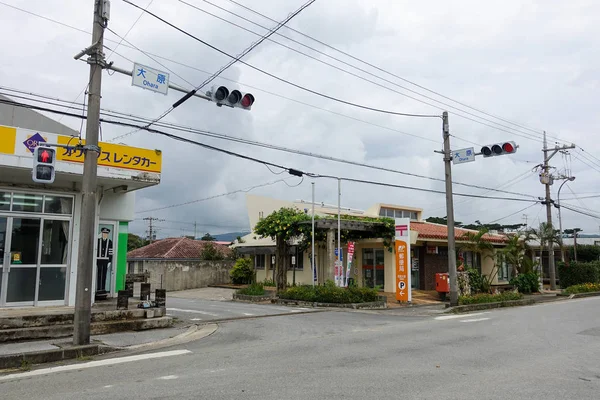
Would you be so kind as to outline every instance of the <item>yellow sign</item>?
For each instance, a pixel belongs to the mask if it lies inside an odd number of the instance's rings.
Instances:
[[[162,154],[160,150],[152,150],[101,142],[99,143],[101,152],[98,158],[98,165],[102,166],[128,169],[159,173],[161,172]],[[73,146],[69,148],[59,148],[57,152],[57,160],[83,163],[84,159],[84,150],[80,147],[73,147],[80,141],[76,138],[65,136],[58,136],[58,144]],[[81,144],[86,144],[83,140]]]
[[[17,130],[15,128],[3,126],[0,126],[0,153],[13,154],[15,149],[16,137]]]

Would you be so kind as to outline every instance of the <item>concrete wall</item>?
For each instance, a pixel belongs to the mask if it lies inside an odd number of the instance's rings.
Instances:
[[[153,289],[161,287],[161,276],[162,278],[162,287],[169,291],[174,291],[206,287],[210,285],[231,283],[229,273],[234,264],[234,260],[218,261],[168,261],[158,260],[156,261],[133,261],[135,273],[147,271],[150,271],[150,282]]]

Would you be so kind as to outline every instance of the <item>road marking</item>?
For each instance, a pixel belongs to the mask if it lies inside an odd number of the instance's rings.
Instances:
[[[194,318],[190,319],[190,321],[200,321],[203,319],[199,318]]]
[[[458,321],[461,322],[476,322],[488,320],[491,318],[475,318],[473,319],[469,319]]]
[[[486,314],[489,312],[483,312],[481,313],[477,313],[458,315],[446,315],[440,316],[433,318],[436,320],[447,320],[454,319],[463,318],[480,315]]]
[[[203,311],[198,310],[194,310],[175,308],[167,308],[168,311],[182,312],[189,313],[194,313],[199,314],[212,316],[216,317],[220,315],[214,313]]]
[[[31,377],[34,376],[45,375],[53,373],[85,369],[104,366],[121,364],[130,362],[174,356],[188,354],[192,352],[188,350],[175,350],[169,351],[155,353],[151,353],[132,356],[93,361],[85,363],[60,366],[36,370],[4,376],[0,376],[0,381]]]
[[[111,388],[115,385],[106,385],[102,388]]]
[[[160,377],[157,379],[164,380],[171,380],[178,379],[178,376],[176,375],[169,375],[161,377]]]
[[[256,314],[248,313],[243,313],[243,315],[248,316],[253,316]]]

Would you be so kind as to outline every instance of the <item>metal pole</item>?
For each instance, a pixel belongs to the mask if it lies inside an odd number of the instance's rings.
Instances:
[[[551,239],[547,241],[548,251],[548,264],[549,268],[550,290],[556,290],[556,277],[554,255],[554,243]],[[550,186],[551,179],[548,177],[547,183],[545,185],[545,200],[547,219],[547,226],[549,230],[553,230],[552,219],[552,208]],[[543,141],[544,147],[543,151],[544,153],[544,163],[543,168],[548,176],[550,175],[548,151],[546,136],[546,132],[544,131]]]
[[[315,284],[315,183],[313,182],[311,183],[312,187],[312,222],[311,220],[312,226],[312,236],[311,245],[312,249],[311,252],[312,278],[311,276],[313,287]]]
[[[104,62],[103,41],[105,21],[102,16],[103,0],[94,0],[94,16],[93,21],[92,44],[97,44],[91,49],[88,61],[90,68],[88,103],[88,112],[86,124],[85,152],[83,174],[82,191],[82,203],[79,236],[80,243],[78,253],[73,343],[75,345],[84,345],[90,343],[90,334],[93,276],[94,245],[97,199],[96,195],[97,185],[97,161],[100,151],[98,144],[101,92],[102,67]]]
[[[338,266],[341,264],[342,255],[341,254],[341,180],[342,179],[338,178],[338,229],[337,233],[338,253]],[[341,277],[340,275],[342,275],[340,269],[338,268],[338,278],[339,286],[342,286],[340,281]]]
[[[442,116],[443,120],[443,137],[444,153],[445,175],[446,201],[448,232],[448,268],[450,284],[450,306],[458,306],[458,291],[456,265],[455,235],[454,226],[453,193],[452,185],[451,162],[452,158],[451,156],[450,139],[448,113],[444,111]]]
[[[568,180],[565,180],[560,186],[558,191],[557,198],[558,211],[559,225],[559,231],[560,229],[559,236],[560,243],[561,257],[561,262],[565,262],[564,246],[563,241],[563,236],[562,219],[561,215],[560,198],[560,192],[564,184],[568,182]]]

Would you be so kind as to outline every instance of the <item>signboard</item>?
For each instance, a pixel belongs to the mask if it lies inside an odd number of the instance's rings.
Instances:
[[[354,250],[354,246],[355,246],[354,242],[350,242],[348,243],[347,254],[347,265],[344,283],[343,287],[348,287],[349,279],[350,279],[351,269],[353,258]]]
[[[134,63],[134,67],[132,75],[132,85],[155,92],[164,94],[165,96],[168,92],[169,78],[169,74],[138,63]]]
[[[453,164],[458,164],[475,161],[475,155],[474,148],[470,147],[472,148],[467,148],[453,151]]]
[[[102,152],[98,158],[98,166],[111,167],[130,170],[157,173],[161,173],[162,151],[134,147],[104,142],[99,142]],[[0,126],[0,155],[5,154],[24,157],[32,157],[34,149],[39,145],[47,143],[74,146],[80,142],[78,138],[14,127]],[[84,160],[84,152],[82,148],[71,147],[69,148],[57,148],[56,155],[56,171],[69,171],[65,163],[75,163],[82,164]],[[82,140],[81,144],[85,144],[85,140]]]
[[[342,268],[342,263],[340,260],[336,260],[335,263],[334,267],[335,285],[337,286],[341,286],[342,284],[343,273]]]
[[[438,254],[438,247],[436,246],[427,246],[426,249],[427,254]]]
[[[410,271],[411,265],[410,254],[410,218],[395,218],[395,242],[396,268],[395,273],[396,277],[395,282],[396,283],[395,287],[396,299],[401,302],[409,302],[412,300],[411,285],[411,275]]]

